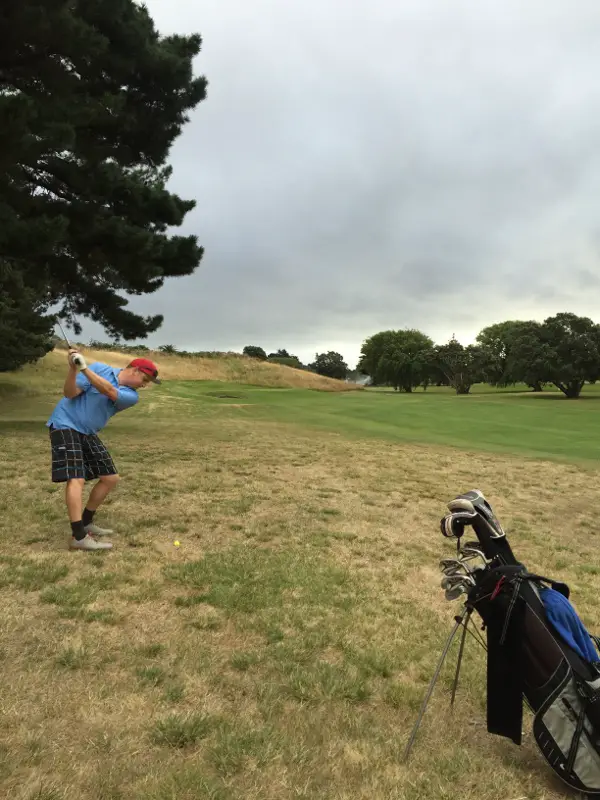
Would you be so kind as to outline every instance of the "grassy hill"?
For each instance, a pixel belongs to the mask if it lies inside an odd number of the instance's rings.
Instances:
[[[155,361],[159,367],[161,378],[168,380],[201,380],[230,382],[275,388],[294,388],[333,392],[361,390],[361,386],[329,378],[304,370],[300,370],[275,363],[261,361],[244,356],[225,355],[217,358],[187,357],[162,353],[157,351],[150,351],[140,354]],[[58,373],[64,371],[65,351],[60,347],[51,352],[34,367],[26,367],[23,374],[28,375]],[[81,351],[88,361],[102,361],[118,367],[126,366],[134,355],[111,350],[99,350],[81,346]]]
[[[523,748],[485,733],[485,653],[469,640],[455,708],[448,710],[457,646],[453,648],[424,721],[409,765],[399,759],[459,604],[444,601],[437,562],[456,550],[438,531],[447,500],[468,488],[480,487],[491,500],[507,530],[515,553],[531,570],[568,582],[575,606],[592,632],[599,633],[600,569],[597,564],[599,397],[592,389],[581,401],[566,401],[555,395],[479,392],[463,398],[443,390],[401,395],[382,391],[324,392],[227,382],[176,372],[175,358],[156,356],[169,380],[145,391],[140,406],[113,419],[103,435],[124,478],[97,520],[116,530],[113,552],[98,554],[70,553],[62,487],[50,484],[48,442],[42,423],[61,389],[65,357],[56,352],[20,373],[0,375],[0,601],[3,611],[1,655],[4,704],[0,733],[0,795],[20,800],[427,800],[432,798],[560,800],[564,795],[534,746],[530,714],[525,710]]]

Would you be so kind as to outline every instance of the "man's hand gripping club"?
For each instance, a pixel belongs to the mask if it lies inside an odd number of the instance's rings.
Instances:
[[[84,356],[79,353],[74,349],[69,349],[69,363],[79,371],[87,370],[87,364],[85,360]]]

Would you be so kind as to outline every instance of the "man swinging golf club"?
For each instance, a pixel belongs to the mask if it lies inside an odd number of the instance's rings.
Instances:
[[[151,360],[136,357],[125,369],[114,368],[98,361],[88,366],[83,355],[69,345],[68,358],[68,372],[63,389],[64,396],[56,405],[47,423],[50,433],[52,461],[52,482],[66,484],[66,503],[72,531],[70,548],[88,551],[110,549],[113,544],[93,538],[109,535],[114,531],[98,527],[93,521],[95,512],[120,479],[116,467],[107,449],[97,435],[113,415],[135,405],[139,401],[138,390],[150,382],[159,383],[157,367]],[[83,509],[83,490],[85,482],[97,480]]]

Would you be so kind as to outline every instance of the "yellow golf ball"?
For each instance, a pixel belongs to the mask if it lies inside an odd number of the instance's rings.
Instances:
[[[180,545],[180,542],[177,540],[174,541],[174,546],[177,547],[181,546]]]

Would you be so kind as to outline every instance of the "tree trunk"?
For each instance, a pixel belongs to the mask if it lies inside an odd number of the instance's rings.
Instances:
[[[403,388],[404,392],[408,393],[412,393],[413,389],[411,385],[405,385]]]
[[[575,399],[579,398],[582,389],[585,381],[574,380],[567,383],[563,384],[556,382],[555,381],[555,385],[564,393],[567,398],[571,399]]]
[[[471,384],[470,384],[460,382],[455,385],[456,395],[465,395],[470,393]]]
[[[541,383],[541,382],[538,381],[533,383],[528,384],[528,385],[532,390],[534,392],[541,392],[543,391],[543,387]]]

